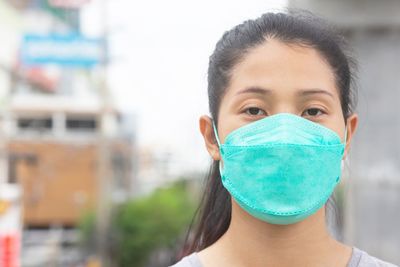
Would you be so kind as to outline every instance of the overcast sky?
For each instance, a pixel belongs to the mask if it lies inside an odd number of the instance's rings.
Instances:
[[[109,81],[116,104],[123,111],[136,114],[138,143],[142,147],[149,147],[157,151],[171,151],[175,163],[182,169],[204,169],[210,163],[198,127],[198,119],[203,114],[208,114],[206,73],[209,57],[216,43],[225,31],[247,19],[255,18],[268,11],[284,7],[286,0],[253,0],[243,1],[221,0],[183,1],[185,0],[153,1],[108,0],[108,26],[111,33],[110,37],[111,51],[114,61],[110,69]],[[83,27],[88,34],[96,34],[99,29],[99,3],[104,0],[92,0],[91,4],[86,7],[83,14],[84,22]]]

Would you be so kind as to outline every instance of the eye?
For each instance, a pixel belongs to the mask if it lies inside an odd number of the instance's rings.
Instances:
[[[259,108],[255,107],[250,107],[245,110],[246,114],[253,116],[259,116],[266,115],[266,112],[263,110]]]
[[[325,112],[318,108],[310,108],[306,110],[305,110],[302,115],[302,116],[306,116],[313,117],[319,116],[325,113]]]

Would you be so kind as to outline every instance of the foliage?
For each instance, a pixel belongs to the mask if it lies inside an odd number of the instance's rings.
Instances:
[[[118,266],[124,266],[141,267],[147,262],[152,252],[161,248],[173,248],[176,242],[186,229],[194,213],[195,204],[188,194],[187,187],[184,182],[179,182],[168,187],[158,189],[149,195],[138,199],[131,200],[121,205],[115,209],[111,224],[112,231],[111,237],[113,262]],[[82,236],[87,240],[94,239],[89,235],[93,234],[94,221],[93,216],[89,214],[81,224]]]
[[[95,225],[96,215],[93,211],[86,211],[81,218],[78,226],[80,234],[81,245],[91,253],[93,252],[94,246]]]

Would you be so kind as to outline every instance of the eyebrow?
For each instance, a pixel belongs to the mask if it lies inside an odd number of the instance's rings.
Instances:
[[[238,93],[237,91],[237,95],[249,93],[265,95],[267,94],[271,94],[272,92],[272,90],[255,86],[252,86],[239,91]]]
[[[312,95],[319,94],[324,94],[334,98],[333,94],[328,91],[322,89],[316,88],[312,88],[310,89],[300,89],[296,94],[300,96],[305,97]],[[252,86],[239,91],[238,93],[237,91],[237,95],[249,93],[264,95],[273,93],[272,92],[272,90],[260,87],[254,86]]]
[[[301,90],[297,92],[297,95],[304,97],[310,96],[311,95],[320,94],[324,94],[329,96],[333,98],[334,98],[334,95],[328,91],[321,89],[317,88],[313,88],[311,89],[301,89]]]

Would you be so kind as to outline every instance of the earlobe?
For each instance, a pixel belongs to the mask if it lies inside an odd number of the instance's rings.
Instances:
[[[219,146],[218,146],[214,132],[212,121],[212,120],[209,116],[205,115],[204,115],[200,117],[199,121],[199,125],[200,131],[204,139],[205,144],[209,154],[215,160],[220,160]]]

